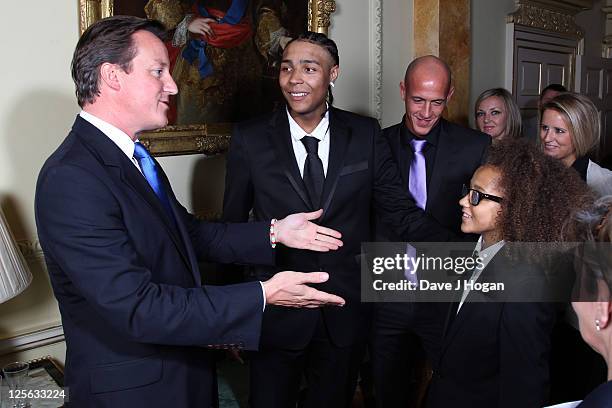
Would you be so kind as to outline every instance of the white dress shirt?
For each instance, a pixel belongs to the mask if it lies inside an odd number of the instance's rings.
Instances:
[[[482,267],[476,266],[469,281],[472,284],[477,281],[482,272],[497,253],[504,245],[506,241],[502,240],[482,250],[482,236],[480,236],[474,251],[476,256],[480,257],[482,263]],[[465,285],[461,300],[457,310],[458,314],[470,291],[470,287],[473,285]]]
[[[327,175],[330,142],[329,131],[329,110],[327,110],[324,116],[312,133],[308,133],[302,129],[292,117],[287,108],[287,113],[289,124],[293,149],[300,173],[303,178],[304,167],[307,154],[305,146],[300,140],[305,136],[311,136],[316,138],[319,140],[318,149],[318,155],[322,162],[325,176]]]
[[[90,123],[104,134],[116,145],[120,148],[141,173],[143,173],[138,163],[134,157],[134,142],[127,134],[116,127],[93,115],[85,111],[81,111],[79,114],[82,118]]]

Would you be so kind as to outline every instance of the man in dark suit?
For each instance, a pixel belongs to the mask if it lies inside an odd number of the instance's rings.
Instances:
[[[463,184],[469,185],[470,179],[484,159],[485,152],[490,144],[490,136],[449,122],[442,118],[442,114],[454,91],[451,81],[451,71],[444,62],[433,56],[423,56],[412,61],[406,71],[404,80],[400,82],[400,95],[405,104],[405,115],[401,122],[383,130],[383,135],[388,142],[394,159],[399,168],[404,188],[412,194],[418,206],[441,225],[456,234],[461,235],[461,208],[458,203],[460,198]],[[412,406],[415,398],[414,376],[420,374],[410,371],[424,361],[424,355],[419,336],[423,338],[423,345],[431,357],[437,353],[447,304],[398,303],[376,303],[371,352],[378,407]],[[378,219],[376,226],[376,240],[403,241],[385,221]]]
[[[325,251],[341,245],[337,233],[307,221],[321,213],[293,215],[278,221],[236,225],[197,222],[178,202],[161,167],[137,140],[138,132],[166,126],[169,96],[178,92],[169,72],[168,54],[162,41],[164,29],[159,23],[128,16],[117,16],[97,22],[81,36],[71,66],[79,105],[83,108],[67,138],[45,163],[38,178],[35,207],[38,231],[52,284],[61,312],[67,348],[65,381],[70,393],[68,407],[209,407],[216,404],[213,357],[207,348],[258,348],[263,308],[274,304],[315,307],[324,304],[342,304],[344,300],[303,285],[325,281],[326,274],[283,273],[263,283],[255,282],[225,287],[202,287],[197,259],[208,258],[223,262],[271,263],[275,243]]]
[[[369,306],[360,302],[359,257],[362,243],[371,240],[370,216],[375,211],[390,224],[403,239],[449,239],[449,234],[427,218],[410,198],[401,183],[397,169],[376,120],[331,107],[331,88],[340,71],[337,45],[322,34],[306,33],[289,43],[284,51],[279,79],[280,86],[288,107],[260,119],[249,121],[236,126],[227,160],[224,218],[231,221],[246,221],[252,209],[255,221],[266,219],[269,215],[323,209],[320,221],[343,232],[344,246],[333,255],[313,255],[304,251],[282,248],[276,253],[276,268],[256,268],[252,275],[258,279],[271,276],[287,266],[295,270],[328,270],[331,278],[323,287],[348,299],[343,309],[297,310],[271,306],[265,310],[260,351],[251,355],[251,406],[258,408],[283,408],[295,406],[302,376],[307,380],[307,391],[302,402],[305,407],[344,407],[350,404],[370,324]]]

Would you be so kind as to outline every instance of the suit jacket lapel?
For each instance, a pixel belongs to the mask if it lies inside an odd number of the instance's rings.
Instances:
[[[124,181],[132,188],[141,195],[141,196],[153,210],[162,221],[171,238],[186,264],[191,271],[196,285],[200,285],[201,279],[196,258],[193,252],[190,239],[187,233],[176,208],[173,199],[169,199],[175,220],[171,219],[158,198],[146,180],[131,163],[126,166],[124,165],[120,173]],[[166,193],[170,194],[171,188],[167,180],[164,175],[162,182],[165,184]],[[156,165],[160,168],[159,164],[156,160]]]
[[[289,128],[289,123],[284,109],[280,109],[275,112],[270,121],[268,131],[272,146],[274,147],[278,161],[281,165],[284,173],[291,185],[299,196],[310,209],[314,207],[310,200],[303,181],[295,156],[291,140],[291,136]]]
[[[346,152],[351,140],[351,130],[344,122],[339,119],[335,108],[330,108],[330,131],[328,137],[330,137],[330,148],[328,160],[328,167],[321,199],[321,204],[324,210],[323,217],[325,216],[333,198],[339,179],[340,174],[345,162]]]
[[[125,155],[107,136],[94,126],[78,116],[73,129],[81,138],[92,152],[99,157],[103,164],[108,167],[113,169],[119,179],[137,193],[162,222],[172,240],[175,244],[180,254],[182,255],[187,266],[191,266],[186,253],[186,244],[179,238],[177,229],[174,221],[170,219],[163,206],[146,180],[130,160]],[[171,191],[166,179],[166,191]]]
[[[476,291],[470,291],[459,311],[454,318],[450,315],[447,321],[448,326],[445,330],[442,351],[440,355],[441,357],[446,350],[447,347],[452,343],[453,339],[464,322],[466,315],[472,313],[472,309],[480,307],[486,303],[482,297],[486,295]],[[477,282],[483,283],[495,281],[495,270],[501,259],[501,254],[497,254],[487,265],[478,278]],[[476,296],[481,297],[474,302]]]
[[[413,153],[411,148],[406,145],[406,141],[402,139],[402,127],[405,126],[404,121],[402,121],[395,128],[392,140],[393,141],[392,152],[396,156],[400,173],[406,189],[408,191],[409,170],[413,157]]]
[[[176,235],[176,230],[173,223],[160,201],[142,174],[140,174],[133,164],[130,163],[128,167],[123,163],[119,164],[121,179],[132,188],[138,192],[153,210],[157,216],[161,218],[171,234]],[[165,186],[166,190],[169,187]]]
[[[177,207],[178,203],[174,195],[169,182],[165,173],[162,169],[160,172],[164,186],[169,195],[169,200],[173,215],[176,222],[172,221],[172,225],[176,227],[178,233],[179,233],[185,248],[196,287],[201,285],[201,277],[197,257],[191,243],[191,239],[185,225],[181,220],[181,213]],[[160,164],[155,160],[156,164],[160,170],[161,168]],[[168,215],[167,214],[164,209],[164,215]]]
[[[457,151],[461,143],[455,143],[452,139],[454,136],[446,131],[446,121],[441,118],[440,129],[432,173],[429,182],[427,195],[428,199],[427,202],[430,203],[438,202],[439,187],[443,184],[443,179],[448,178],[448,170],[456,167],[451,163],[458,160]]]

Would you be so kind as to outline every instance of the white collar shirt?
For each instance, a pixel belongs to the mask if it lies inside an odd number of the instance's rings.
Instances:
[[[480,236],[475,248],[474,255],[480,258],[482,266],[481,267],[477,266],[475,267],[471,277],[469,278],[469,282],[472,284],[477,281],[482,272],[493,258],[504,245],[506,241],[502,240],[482,250],[482,236]],[[458,314],[470,291],[470,287],[473,285],[465,285],[460,303],[457,312]]]
[[[94,126],[107,136],[128,158],[142,174],[140,166],[134,157],[135,142],[123,131],[103,120],[85,111],[81,111],[79,114],[82,118]]]
[[[322,162],[325,175],[327,175],[330,143],[329,128],[329,110],[327,110],[324,116],[312,133],[308,133],[302,129],[292,117],[287,108],[286,112],[288,117],[291,137],[294,154],[302,177],[304,173],[304,167],[307,154],[305,146],[300,140],[305,136],[311,136],[316,138],[319,140],[318,149],[318,155]]]

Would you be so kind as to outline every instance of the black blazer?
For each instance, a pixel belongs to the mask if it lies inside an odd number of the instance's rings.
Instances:
[[[612,381],[608,381],[598,387],[593,391],[579,404],[577,408],[612,408]],[[576,375],[580,375],[580,373],[575,373]]]
[[[523,303],[507,301],[526,291],[532,296],[543,293],[547,288],[545,278],[538,269],[508,257],[502,248],[482,272],[477,282],[505,282],[506,291],[485,293],[471,290],[457,315],[455,307],[449,310],[440,356],[433,363],[433,375],[428,392],[427,408],[459,407],[472,408],[506,407],[511,408],[541,408],[547,400],[549,383],[550,339],[556,312],[554,303]]]
[[[243,262],[272,263],[273,257],[268,238],[268,223],[229,225],[198,222],[178,203],[163,171],[159,168],[176,222],[169,217],[147,182],[136,167],[110,139],[83,118],[77,117],[70,134],[45,163],[38,178],[35,207],[38,232],[54,292],[59,304],[66,341],[66,385],[70,390],[70,407],[208,407],[216,402],[214,356],[205,347],[233,345],[257,350],[262,316],[262,292],[259,283],[254,282],[228,287],[201,287],[197,258],[208,258],[222,262]]]
[[[484,162],[487,150],[491,143],[491,138],[486,134],[440,119],[440,130],[432,174],[428,176],[426,213],[444,227],[453,232],[460,234],[461,214],[461,208],[458,203],[460,198],[463,184],[469,185],[471,177],[477,168]],[[406,125],[404,121],[383,130],[383,135],[388,142],[394,159],[398,165],[404,188],[408,190],[409,169],[413,157],[413,153],[406,141],[401,140],[401,129]],[[376,231],[392,241],[398,241],[399,237],[383,222]]]
[[[360,279],[359,258],[361,242],[371,241],[370,215],[374,210],[406,240],[449,240],[449,234],[427,218],[411,199],[402,185],[387,142],[380,136],[380,130],[377,120],[330,107],[330,142],[329,163],[321,201],[324,212],[318,223],[342,232],[344,244],[339,250],[323,253],[281,248],[276,251],[276,268],[255,268],[254,278],[264,279],[281,270],[312,271],[328,271],[331,278],[320,288],[344,297],[348,303],[342,308],[324,308],[322,312],[332,340],[338,345],[349,345],[362,334],[368,321],[367,306],[360,303]],[[294,154],[286,110],[282,109],[262,118],[238,124],[234,130],[228,155],[224,204],[224,219],[228,221],[246,221],[252,208],[255,220],[283,217],[291,213],[311,211],[318,208],[310,203]],[[286,348],[301,348],[307,344],[313,334],[320,310],[296,310],[272,306],[265,309],[262,344]]]

